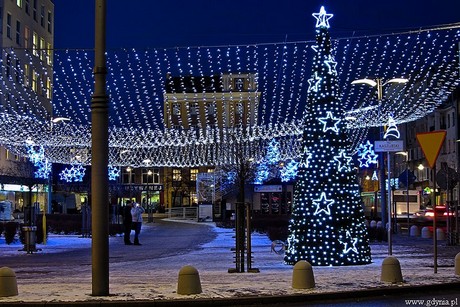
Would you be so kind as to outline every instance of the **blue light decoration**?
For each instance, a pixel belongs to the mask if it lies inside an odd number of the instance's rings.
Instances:
[[[109,181],[116,181],[117,179],[120,175],[120,169],[117,167],[109,165],[108,168],[108,175]]]
[[[280,172],[281,182],[289,182],[295,179],[297,175],[298,172],[299,162],[295,161],[296,160],[291,160],[287,162],[281,170]]]
[[[37,168],[37,169],[34,173],[35,178],[37,178],[48,179],[50,174],[52,170],[52,164],[48,159],[44,159],[44,160],[39,161],[35,164],[34,164]]]
[[[304,115],[302,150],[296,184],[294,190],[292,217],[290,221],[286,250],[284,259],[285,263],[293,265],[303,259],[316,266],[336,266],[369,264],[371,260],[367,231],[357,178],[352,166],[350,139],[346,126],[344,106],[340,99],[337,75],[333,65],[335,61],[329,31],[329,20],[332,16],[322,7],[320,13],[312,14],[316,19],[316,42],[318,46],[313,61],[311,76],[320,80],[317,86],[318,91],[308,91]]]
[[[280,161],[280,149],[279,142],[275,139],[271,139],[266,148],[266,152],[263,158],[259,163],[256,169],[256,173],[254,177],[254,184],[262,184],[269,179],[274,178],[278,176],[278,164]]]
[[[391,137],[397,139],[401,138],[400,137],[400,133],[398,129],[395,121],[393,117],[393,116],[390,115],[388,121],[388,127],[385,132],[384,137],[384,139],[387,139]]]
[[[369,140],[364,144],[360,144],[357,149],[358,160],[359,162],[359,167],[363,168],[363,167],[367,168],[371,164],[377,164],[378,162],[378,156],[373,149],[373,144],[371,144]]]
[[[72,182],[82,182],[85,174],[86,169],[85,168],[82,164],[75,164],[70,168],[66,168],[58,175],[60,175],[60,179],[69,183]]]
[[[37,178],[41,178],[45,179],[49,178],[52,168],[52,163],[48,160],[50,159],[45,158],[45,151],[43,146],[38,146],[38,150],[37,150],[35,145],[33,144],[28,144],[26,148],[27,148],[27,152],[29,156],[29,159],[34,165],[37,169],[34,173],[34,177]]]

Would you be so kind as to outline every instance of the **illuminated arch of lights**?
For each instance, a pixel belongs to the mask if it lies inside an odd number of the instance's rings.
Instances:
[[[280,159],[286,160],[298,158],[302,154],[300,143],[302,136],[306,97],[308,90],[314,90],[315,84],[309,79],[315,41],[234,46],[193,47],[162,49],[121,49],[107,51],[107,90],[110,100],[109,163],[113,166],[141,166],[149,159],[151,165],[178,167],[230,164],[235,161],[236,148],[255,161],[260,161],[270,140],[275,138],[279,141]],[[460,37],[460,24],[396,34],[336,39],[332,41],[336,56],[328,61],[330,72],[337,73],[341,101],[347,111],[345,115],[354,146],[364,143],[369,128],[385,125],[391,113],[395,124],[416,120],[435,110],[459,84],[458,54],[456,47]],[[72,164],[76,151],[84,152],[82,165],[91,164],[91,126],[90,105],[93,88],[93,50],[54,50],[53,115],[46,110],[33,91],[17,82],[4,82],[3,90],[9,93],[9,102],[0,108],[0,144],[21,155],[28,156],[26,143],[31,141],[42,146],[46,157],[50,162]],[[249,95],[249,100],[258,105],[256,123],[243,127],[218,127],[209,123],[210,113],[200,118],[196,129],[174,129],[171,121],[165,116],[164,97],[170,81],[167,76],[178,77],[181,83],[188,77],[221,76],[225,74],[241,75],[254,73],[257,86],[249,91],[259,92],[261,96]],[[241,90],[235,88],[222,95],[218,84],[209,84],[205,90],[195,82],[184,95],[182,90],[171,91],[184,96],[187,103],[203,97],[210,102],[222,101],[228,104],[241,98]],[[406,84],[387,84],[384,88],[384,98],[378,102],[375,87],[351,85],[352,80],[377,77],[387,80],[396,77],[409,78]],[[3,57],[17,58],[24,56],[34,57],[33,53],[20,49],[2,49]],[[51,118],[62,117],[70,120],[53,124]],[[20,76],[24,71],[10,66],[13,75]],[[46,73],[37,70],[38,75]]]

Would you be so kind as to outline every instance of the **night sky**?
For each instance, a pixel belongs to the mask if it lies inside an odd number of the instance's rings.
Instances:
[[[177,0],[170,1],[140,0],[107,0],[107,48],[161,48],[191,46],[206,46],[280,42],[285,41],[305,41],[314,39],[315,20],[310,14],[318,12],[323,4],[328,12],[335,15],[331,20],[331,33],[334,38],[413,30],[423,27],[460,22],[460,0],[392,0],[380,1],[346,0],[325,1],[309,0]],[[55,6],[55,49],[78,48],[94,48],[94,0],[54,0]]]

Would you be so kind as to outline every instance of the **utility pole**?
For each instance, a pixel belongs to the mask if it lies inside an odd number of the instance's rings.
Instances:
[[[109,105],[108,98],[106,94],[106,76],[107,72],[106,65],[105,46],[106,4],[106,0],[96,0],[95,15],[95,44],[94,91],[91,102],[92,129],[91,133],[92,137],[92,160],[91,191],[95,191],[91,195],[92,207],[92,296],[109,296],[109,232],[108,217],[109,213],[108,202],[108,116]]]

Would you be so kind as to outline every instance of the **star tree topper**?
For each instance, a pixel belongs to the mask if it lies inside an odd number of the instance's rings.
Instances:
[[[324,27],[328,28],[330,27],[329,23],[329,19],[333,17],[333,14],[327,14],[325,10],[324,6],[322,6],[319,13],[313,13],[312,16],[316,18],[316,28],[320,27]]]

